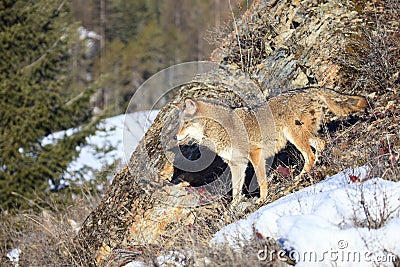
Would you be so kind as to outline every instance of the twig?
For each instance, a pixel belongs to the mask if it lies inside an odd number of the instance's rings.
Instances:
[[[237,25],[236,20],[231,3],[231,1],[229,0],[229,5],[233,20],[235,31],[235,32],[237,39],[240,55],[241,62],[241,66],[242,70],[244,70],[243,55],[241,47],[240,36],[239,38],[239,33]]]

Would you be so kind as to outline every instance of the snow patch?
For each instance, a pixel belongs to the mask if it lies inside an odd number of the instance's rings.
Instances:
[[[369,167],[361,167],[356,169],[348,169],[319,183],[284,197],[261,208],[244,219],[226,226],[216,233],[211,241],[211,245],[216,246],[227,244],[236,249],[248,244],[257,239],[256,234],[265,238],[270,237],[278,240],[283,250],[294,257],[297,266],[330,266],[335,263],[341,266],[374,266],[378,263],[383,266],[391,266],[395,255],[400,255],[400,244],[399,240],[400,226],[400,183],[393,182],[377,178],[370,179],[360,183],[350,183],[349,176],[356,176],[363,180],[368,178]]]
[[[123,266],[126,267],[145,267],[149,266],[144,263],[140,261],[134,261],[130,262]]]
[[[160,267],[161,266],[177,266],[175,267],[182,266],[187,266],[186,259],[185,255],[177,251],[169,251],[162,255],[157,257],[157,261]]]
[[[18,267],[19,265],[19,255],[20,255],[22,251],[20,249],[16,248],[17,249],[14,249],[7,253],[6,255],[11,262],[13,263],[14,267]]]
[[[92,180],[95,176],[95,172],[100,171],[106,166],[110,165],[117,161],[121,161],[121,166],[125,165],[141,139],[154,120],[158,113],[157,109],[152,111],[142,111],[129,114],[125,114],[109,118],[100,123],[98,127],[99,129],[94,135],[87,137],[87,145],[75,148],[79,151],[79,156],[69,164],[63,178],[69,180],[74,180],[78,178],[86,180]],[[64,137],[69,136],[76,132],[79,129],[67,129],[69,130],[53,133],[42,140],[42,145],[51,144]],[[68,184],[65,181],[61,183]]]

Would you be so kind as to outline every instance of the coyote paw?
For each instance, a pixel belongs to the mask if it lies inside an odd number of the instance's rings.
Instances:
[[[230,205],[232,207],[234,207],[240,204],[244,198],[244,195],[241,195],[237,197],[234,197]]]
[[[190,186],[190,183],[186,182],[187,181],[183,181],[178,184],[176,185],[179,187],[186,187]]]
[[[266,199],[267,198],[258,198],[256,201],[256,203],[257,205],[264,204]]]
[[[253,205],[250,202],[246,201],[242,201],[238,203],[237,203],[234,205],[231,204],[231,205],[230,209],[236,213],[239,212],[244,212],[251,206]]]
[[[303,176],[304,175],[297,175],[293,180],[293,186],[296,187],[301,183]]]

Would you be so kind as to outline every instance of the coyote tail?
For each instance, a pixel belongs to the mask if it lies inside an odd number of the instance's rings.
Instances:
[[[360,111],[369,106],[366,98],[362,96],[356,96],[343,94],[327,89],[322,89],[324,90],[319,90],[319,94],[328,107],[330,111],[337,115],[346,115],[358,111]]]

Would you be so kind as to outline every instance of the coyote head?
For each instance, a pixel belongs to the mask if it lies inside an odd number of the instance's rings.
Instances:
[[[178,108],[180,113],[179,116],[179,130],[174,138],[178,141],[178,144],[184,144],[193,138],[196,142],[200,143],[204,137],[204,124],[203,122],[205,118],[200,114],[202,113],[200,109],[199,102],[191,99],[186,99],[184,104],[172,104],[177,108]]]

